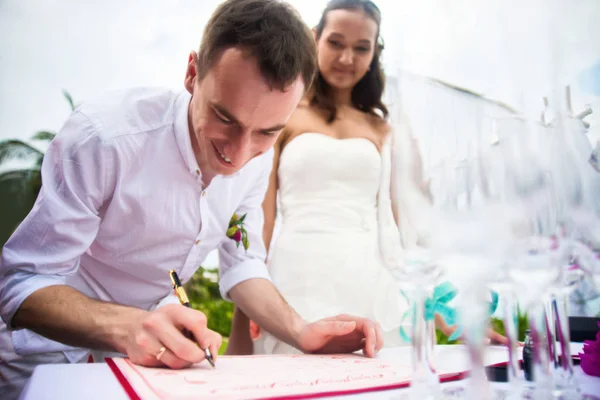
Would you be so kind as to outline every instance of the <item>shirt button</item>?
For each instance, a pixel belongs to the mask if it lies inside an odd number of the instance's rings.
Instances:
[[[202,194],[203,197],[206,196],[206,191],[203,191]]]
[[[197,170],[195,171],[197,175],[200,175],[200,170],[199,169],[195,169]]]
[[[197,246],[200,242],[200,240],[196,240],[195,243]]]

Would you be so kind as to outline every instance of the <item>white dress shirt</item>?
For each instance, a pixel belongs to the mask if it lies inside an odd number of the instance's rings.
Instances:
[[[0,270],[0,315],[10,330],[12,317],[26,298],[38,289],[53,285],[69,285],[92,298],[150,310],[172,293],[168,270],[175,269],[184,283],[189,280],[211,250],[219,249],[220,290],[225,299],[232,287],[249,278],[270,279],[264,262],[266,256],[262,238],[263,216],[261,207],[272,165],[273,150],[252,160],[235,175],[228,177],[218,176],[203,190],[201,175],[192,149],[188,121],[188,107],[191,96],[185,91],[174,93],[166,90],[142,88],[113,93],[77,108],[48,147],[42,167],[43,187],[32,210],[3,248]],[[15,330],[12,343],[19,354],[73,349],[25,330]],[[233,213],[246,214],[245,225],[250,243],[248,252],[225,235]]]

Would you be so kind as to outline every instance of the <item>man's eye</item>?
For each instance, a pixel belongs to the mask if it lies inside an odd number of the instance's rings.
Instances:
[[[221,116],[216,112],[214,113],[217,119],[222,123],[226,125],[231,125],[232,123],[233,122]]]

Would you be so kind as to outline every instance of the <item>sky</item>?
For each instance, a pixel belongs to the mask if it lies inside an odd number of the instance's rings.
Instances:
[[[62,89],[70,91],[76,101],[83,101],[107,90],[143,85],[181,89],[189,50],[197,48],[205,24],[218,2],[214,0],[105,0],[101,2],[72,0],[0,0],[0,139],[12,137],[27,138],[40,129],[58,130],[70,112],[62,96]],[[530,108],[541,107],[541,97],[551,92],[552,65],[560,72],[561,80],[571,85],[575,108],[583,109],[585,103],[599,105],[590,121],[598,123],[600,112],[600,23],[600,0],[422,0],[418,1],[378,0],[383,15],[382,34],[385,44],[383,60],[387,73],[394,75],[401,68],[447,81],[520,108],[524,103],[523,90]],[[322,0],[290,0],[310,26],[315,25],[325,4]]]
[[[189,52],[198,47],[204,26],[219,0],[87,0],[0,0],[0,140],[11,138],[27,139],[38,130],[58,130],[71,112],[61,93],[68,89],[77,103],[109,90],[138,86],[161,86],[179,90],[183,88],[183,80]],[[600,0],[378,0],[383,20],[381,33],[385,42],[383,61],[387,73],[393,75],[402,69],[443,80],[535,114],[542,110],[542,97],[558,92],[566,84],[571,85],[574,111],[580,111],[589,103],[595,112],[587,119],[595,130],[600,124],[600,39]],[[325,5],[323,0],[290,0],[310,27],[315,25]]]

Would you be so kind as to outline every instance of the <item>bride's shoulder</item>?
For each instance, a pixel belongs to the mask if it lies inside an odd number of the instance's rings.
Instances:
[[[372,128],[380,139],[383,145],[386,142],[390,134],[392,127],[388,120],[383,118],[378,115],[369,115],[370,123]]]
[[[310,130],[310,126],[314,125],[314,113],[309,103],[303,100],[293,112],[290,117],[278,139],[278,143],[281,149],[296,136],[300,133]]]
[[[291,132],[300,131],[305,131],[311,127],[319,122],[319,118],[314,109],[308,102],[304,104],[301,102],[297,108],[293,112],[286,126],[286,130]]]
[[[290,123],[294,124],[303,123],[313,123],[321,118],[314,106],[310,104],[308,100],[303,99],[299,104],[292,114],[290,118]]]
[[[297,109],[305,108],[309,108],[310,106],[310,99],[306,97],[303,97],[299,103]]]
[[[398,112],[392,116],[388,119],[382,120],[381,125],[381,131],[386,139],[393,137],[413,137],[412,129],[412,125],[409,117],[406,113],[402,112]]]

